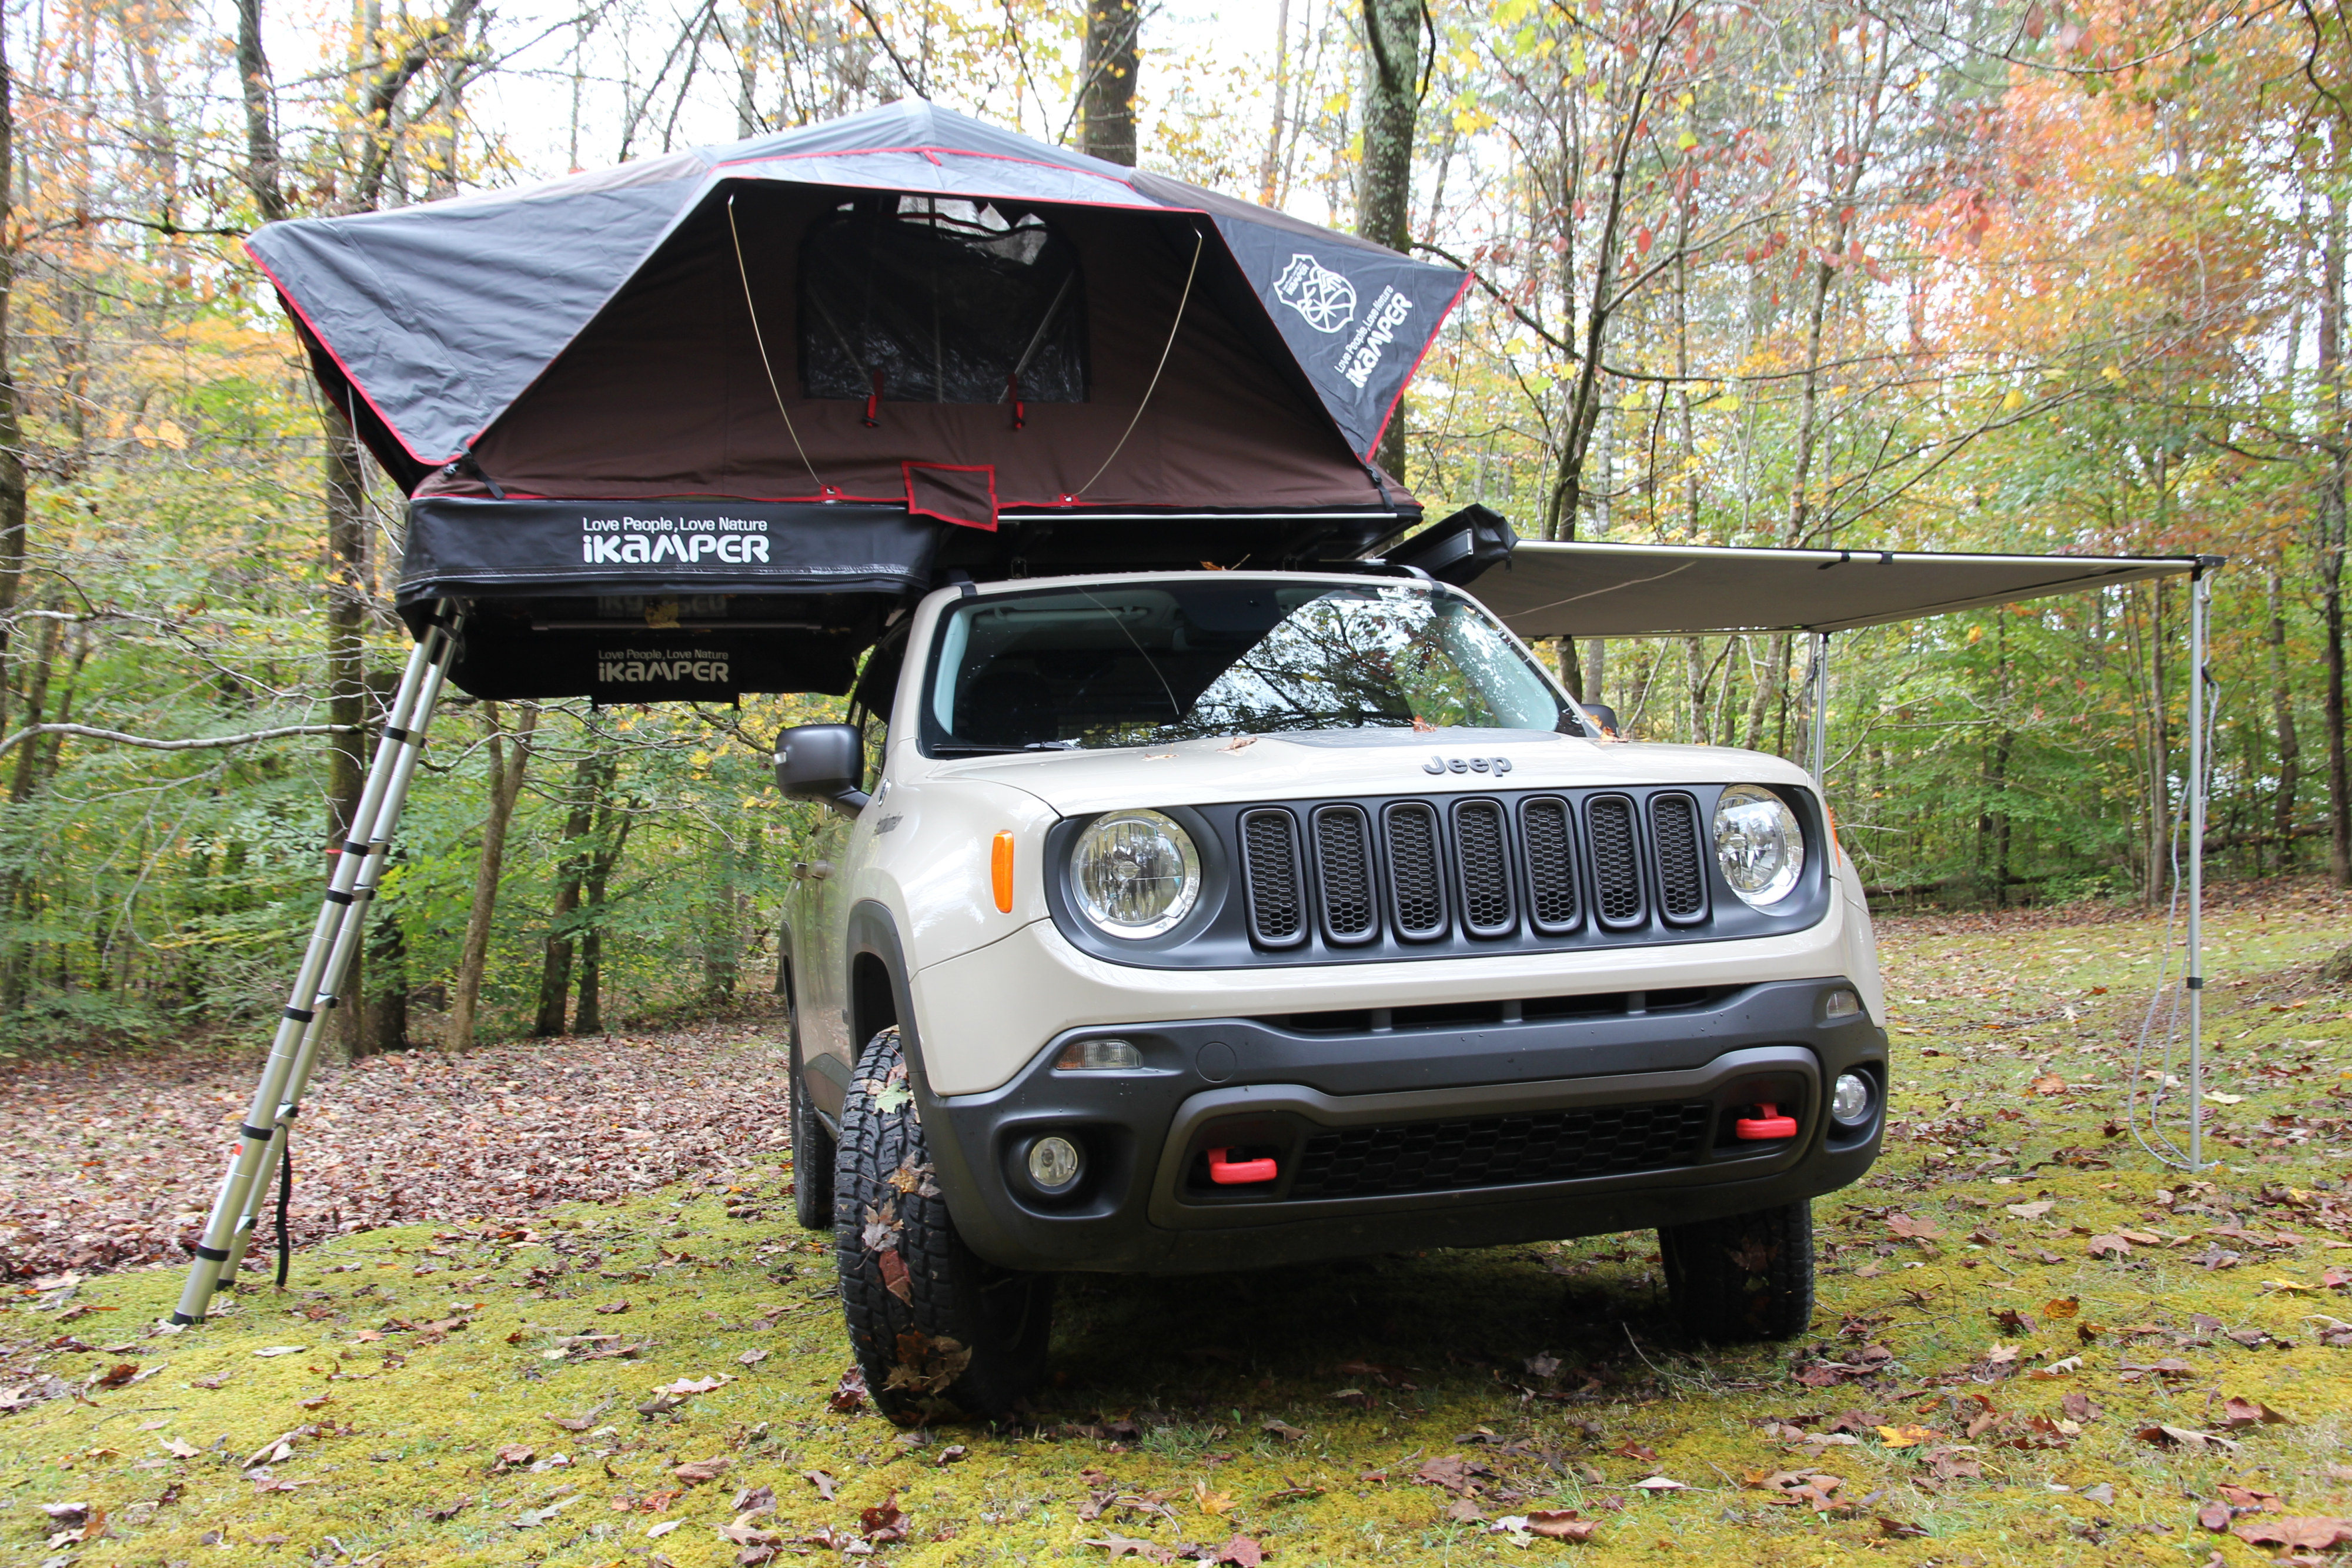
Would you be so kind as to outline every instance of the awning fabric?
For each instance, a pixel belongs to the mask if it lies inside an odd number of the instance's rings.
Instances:
[[[1601,637],[1766,632],[1835,632],[2192,572],[2200,558],[1979,554],[1843,549],[1815,550],[1572,542],[1521,542],[1505,565],[1487,570],[1468,590],[1523,638]]]

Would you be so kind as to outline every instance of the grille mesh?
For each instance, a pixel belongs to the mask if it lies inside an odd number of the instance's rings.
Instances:
[[[1586,808],[1591,842],[1596,898],[1600,917],[1604,925],[1622,927],[1638,923],[1643,911],[1633,801],[1626,797],[1611,795],[1592,798]]]
[[[1313,831],[1325,928],[1331,940],[1341,943],[1370,939],[1374,934],[1375,899],[1366,814],[1359,807],[1344,806],[1325,807],[1314,814]]]
[[[1578,920],[1579,905],[1568,804],[1558,798],[1528,800],[1522,812],[1522,850],[1528,871],[1533,921],[1538,928],[1551,933],[1570,930]]]
[[[1249,915],[1253,936],[1263,946],[1284,946],[1304,938],[1305,913],[1292,821],[1288,811],[1265,808],[1244,813],[1242,821],[1244,852]]]
[[[1307,1140],[1289,1197],[1292,1201],[1538,1183],[1689,1165],[1697,1159],[1713,1118],[1707,1102],[1683,1102],[1390,1124],[1323,1132]]]
[[[1385,823],[1394,923],[1401,936],[1429,938],[1442,934],[1445,926],[1445,908],[1435,811],[1426,804],[1412,801],[1389,807]]]
[[[1456,804],[1454,813],[1464,923],[1475,935],[1488,936],[1507,933],[1515,925],[1508,858],[1506,848],[1503,808],[1492,800],[1471,800]]]
[[[1680,923],[1696,919],[1706,908],[1706,893],[1695,800],[1681,793],[1665,793],[1652,797],[1650,807],[1658,870],[1660,904],[1667,919]]]

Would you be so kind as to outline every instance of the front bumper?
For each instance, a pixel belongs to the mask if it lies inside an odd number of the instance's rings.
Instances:
[[[1084,1028],[1059,1035],[1007,1084],[984,1093],[923,1097],[920,1109],[940,1185],[961,1233],[981,1256],[1012,1269],[1182,1273],[1440,1246],[1485,1246],[1652,1228],[1776,1206],[1854,1182],[1876,1158],[1885,1105],[1886,1036],[1864,1015],[1830,1021],[1825,998],[1853,983],[1831,977],[1693,993],[1633,993],[1503,1005],[1485,1022],[1339,1013]],[[1087,1166],[1074,1192],[1051,1197],[1031,1185],[1022,1158],[1030,1140],[1051,1132],[1075,1139]],[[1123,1071],[1061,1071],[1053,1063],[1073,1040],[1118,1037],[1141,1049],[1143,1067]],[[1849,1133],[1828,1121],[1826,1090],[1843,1071],[1865,1071],[1880,1087],[1871,1121]],[[1205,1151],[1221,1146],[1276,1160],[1276,1180],[1231,1187],[1210,1180]],[[1743,1142],[1733,1124],[1764,1099],[1798,1120],[1795,1137]]]

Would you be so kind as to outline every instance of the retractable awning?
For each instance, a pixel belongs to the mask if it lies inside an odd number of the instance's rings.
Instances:
[[[1751,549],[1583,542],[1522,542],[1507,565],[1478,575],[1471,591],[1523,638],[1599,637],[1770,632],[1832,632],[2197,571],[2200,558],[1986,554],[1842,549]]]

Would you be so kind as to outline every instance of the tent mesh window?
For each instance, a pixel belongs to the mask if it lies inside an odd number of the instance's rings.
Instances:
[[[1087,402],[1086,313],[1075,248],[1063,235],[1034,214],[1001,212],[994,204],[912,195],[881,195],[848,202],[812,225],[801,255],[799,336],[802,378],[809,398],[960,403]]]

